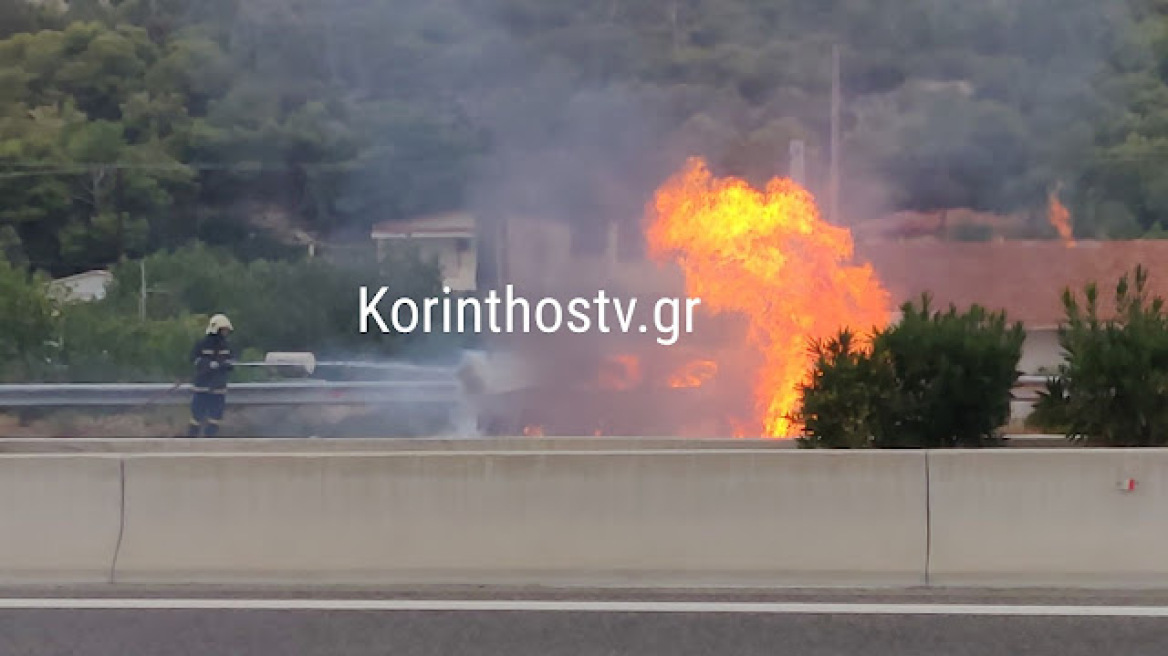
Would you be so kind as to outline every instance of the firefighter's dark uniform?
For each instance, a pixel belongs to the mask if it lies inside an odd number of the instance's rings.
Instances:
[[[212,437],[218,434],[219,426],[224,414],[229,375],[232,370],[232,353],[225,336],[217,332],[204,336],[192,349],[191,356],[196,372],[193,382],[194,394],[191,405],[191,418],[188,436],[197,437],[202,427],[204,436]]]

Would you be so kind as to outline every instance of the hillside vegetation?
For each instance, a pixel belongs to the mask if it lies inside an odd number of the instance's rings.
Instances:
[[[686,155],[703,154],[724,171],[757,180],[785,172],[790,139],[806,140],[808,184],[822,191],[828,158],[832,44],[841,47],[844,208],[855,221],[890,210],[960,207],[1007,213],[1039,207],[1057,182],[1083,236],[1132,237],[1155,231],[1168,206],[1168,4],[1160,0],[1020,0],[974,3],[957,0],[365,0],[127,0],[70,2],[64,13],[18,0],[0,0],[0,249],[11,262],[63,274],[198,241],[230,246],[240,257],[280,257],[304,238],[365,238],[372,222],[458,207],[553,214],[589,226],[599,214],[635,215],[654,185]]]

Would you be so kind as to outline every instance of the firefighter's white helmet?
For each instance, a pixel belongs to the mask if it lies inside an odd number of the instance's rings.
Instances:
[[[207,329],[207,334],[214,334],[223,329],[227,329],[229,331],[233,331],[233,326],[227,316],[223,314],[217,314],[211,317]]]

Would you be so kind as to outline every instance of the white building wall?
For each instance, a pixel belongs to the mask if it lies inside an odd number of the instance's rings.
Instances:
[[[99,271],[79,274],[50,282],[49,293],[63,301],[90,301],[99,300],[105,297],[108,286],[112,280],[112,274],[105,271]]]
[[[1046,373],[1054,373],[1059,365],[1063,360],[1064,355],[1058,341],[1057,329],[1039,329],[1037,330],[1028,330],[1023,348],[1022,356],[1019,363],[1019,369],[1027,375],[1040,375]]]
[[[441,268],[444,284],[450,287],[452,291],[472,291],[476,289],[477,261],[474,241],[467,238],[420,238],[412,240],[418,247],[422,257],[430,261],[436,261]]]

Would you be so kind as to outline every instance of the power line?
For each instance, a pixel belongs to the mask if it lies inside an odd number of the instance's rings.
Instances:
[[[285,162],[276,163],[259,160],[242,161],[231,163],[202,161],[186,162],[175,161],[165,162],[117,161],[73,161],[69,162],[33,160],[0,161],[1,166],[21,168],[54,167],[115,168],[236,168],[240,167],[259,168],[273,168],[277,167],[286,168],[292,165]],[[304,166],[336,166],[352,164],[349,160],[328,162],[309,162],[298,164]]]
[[[27,169],[0,173],[0,177],[22,177],[42,175],[54,175],[79,174],[104,169],[173,171],[187,172],[192,171],[286,171],[298,169],[317,170],[355,166],[347,162],[303,163],[298,164],[257,162],[223,163],[196,162],[190,163],[132,163],[126,162],[50,163],[19,162],[0,162],[0,169]]]

